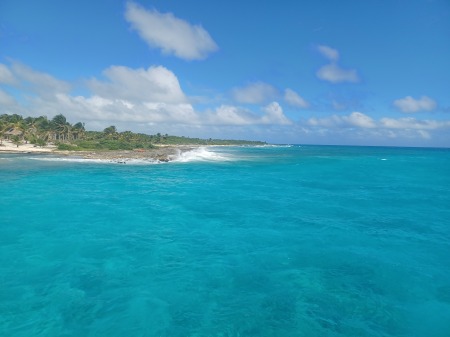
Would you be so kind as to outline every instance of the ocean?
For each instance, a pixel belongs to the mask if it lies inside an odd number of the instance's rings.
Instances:
[[[267,146],[263,147],[209,147],[182,154],[176,161],[161,164],[135,160],[123,164],[35,154],[0,154],[0,336],[47,336],[53,337],[124,336],[235,337],[239,336],[376,337],[446,337],[450,336],[450,149],[322,146]]]

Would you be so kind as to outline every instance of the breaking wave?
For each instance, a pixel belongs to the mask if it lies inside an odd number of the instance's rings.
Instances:
[[[180,151],[179,154],[172,158],[172,161],[177,162],[196,162],[200,161],[207,162],[230,161],[234,159],[229,155],[227,155],[210,150],[210,148],[203,147],[199,147],[189,151],[183,152]]]

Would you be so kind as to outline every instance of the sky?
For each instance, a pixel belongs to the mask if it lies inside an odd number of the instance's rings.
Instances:
[[[284,144],[315,144],[450,147],[450,0],[319,0],[315,1],[267,0],[228,1],[180,0],[66,0],[0,0],[0,113],[53,117],[61,112],[70,123],[84,122],[88,130],[101,130],[114,124],[120,132],[128,130],[150,134],[158,133],[192,137],[258,140]]]

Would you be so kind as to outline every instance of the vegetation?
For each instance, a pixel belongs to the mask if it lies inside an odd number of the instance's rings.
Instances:
[[[115,126],[111,125],[102,131],[86,131],[83,123],[79,122],[72,125],[67,121],[65,116],[61,114],[57,115],[50,120],[45,116],[23,118],[21,115],[15,114],[10,115],[4,114],[0,116],[0,147],[4,139],[10,140],[18,147],[24,143],[31,143],[41,147],[50,144],[54,144],[61,150],[79,151],[86,150],[122,150],[145,149],[153,148],[158,145],[262,145],[266,143],[262,142],[237,140],[203,139],[175,136],[158,133],[154,135],[150,135],[139,133],[134,133],[130,131],[118,132]]]

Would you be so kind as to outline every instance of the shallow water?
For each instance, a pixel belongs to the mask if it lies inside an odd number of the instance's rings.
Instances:
[[[0,331],[6,336],[395,336],[450,336],[450,150],[352,147],[293,146],[289,147],[232,148],[222,147],[197,150],[171,163],[129,163],[125,165],[62,159],[49,156],[0,154]]]

